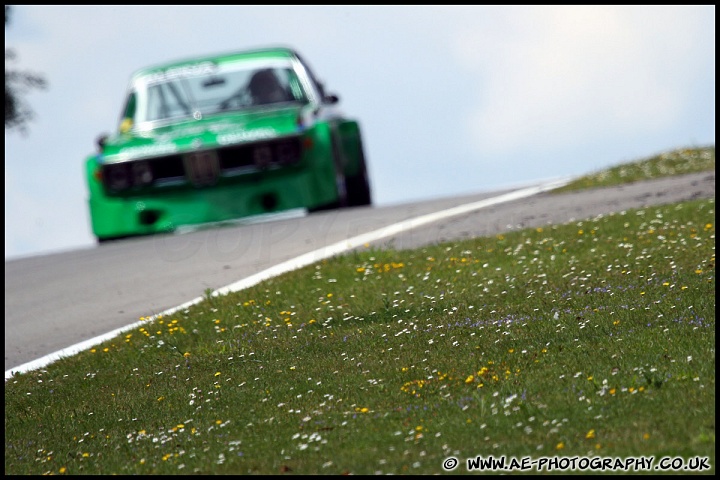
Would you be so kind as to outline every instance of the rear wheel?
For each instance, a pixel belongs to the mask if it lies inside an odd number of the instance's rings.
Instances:
[[[362,143],[360,141],[359,146],[359,169],[357,174],[346,178],[345,183],[347,195],[347,206],[362,206],[371,205],[372,201],[371,191]]]

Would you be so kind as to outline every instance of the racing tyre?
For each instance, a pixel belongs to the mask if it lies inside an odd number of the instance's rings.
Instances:
[[[360,144],[360,150],[359,155],[360,167],[359,171],[356,175],[346,178],[345,183],[347,198],[347,207],[371,205],[372,201],[371,189],[370,187],[365,159],[362,144]]]

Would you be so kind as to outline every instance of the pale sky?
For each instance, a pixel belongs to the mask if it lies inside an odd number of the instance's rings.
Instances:
[[[116,129],[130,74],[137,68],[170,60],[269,45],[286,45],[298,49],[330,91],[340,95],[342,111],[360,121],[375,201],[380,206],[481,192],[553,177],[583,174],[681,147],[715,144],[715,6],[91,6],[14,6],[4,42],[19,56],[12,68],[40,73],[49,81],[48,89],[26,96],[35,114],[26,137],[16,132],[5,133],[5,259],[93,247],[83,166],[98,134]]]

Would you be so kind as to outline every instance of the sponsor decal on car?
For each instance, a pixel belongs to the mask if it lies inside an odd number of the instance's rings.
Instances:
[[[274,129],[265,127],[247,131],[242,131],[218,135],[217,142],[221,145],[226,145],[240,142],[264,139],[276,138],[277,134]]]
[[[216,72],[218,68],[215,63],[207,61],[191,65],[170,68],[160,72],[153,73],[147,76],[145,81],[150,85],[155,83],[168,81],[180,78],[203,76],[210,75]]]
[[[122,161],[140,157],[149,156],[171,154],[177,152],[178,149],[176,145],[171,143],[159,144],[124,148],[119,151],[116,157],[117,160]]]

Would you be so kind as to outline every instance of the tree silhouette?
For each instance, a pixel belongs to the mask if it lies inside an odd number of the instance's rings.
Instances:
[[[6,80],[5,85],[5,126],[6,130],[18,130],[22,133],[27,133],[27,123],[33,118],[34,114],[32,110],[24,99],[23,96],[33,89],[44,89],[48,86],[46,80],[40,75],[33,73],[16,70],[8,67],[8,62],[13,63],[16,59],[16,54],[12,49],[6,48],[5,53],[6,66],[5,75]],[[11,11],[11,6],[5,5],[5,21],[6,29],[8,28]]]

